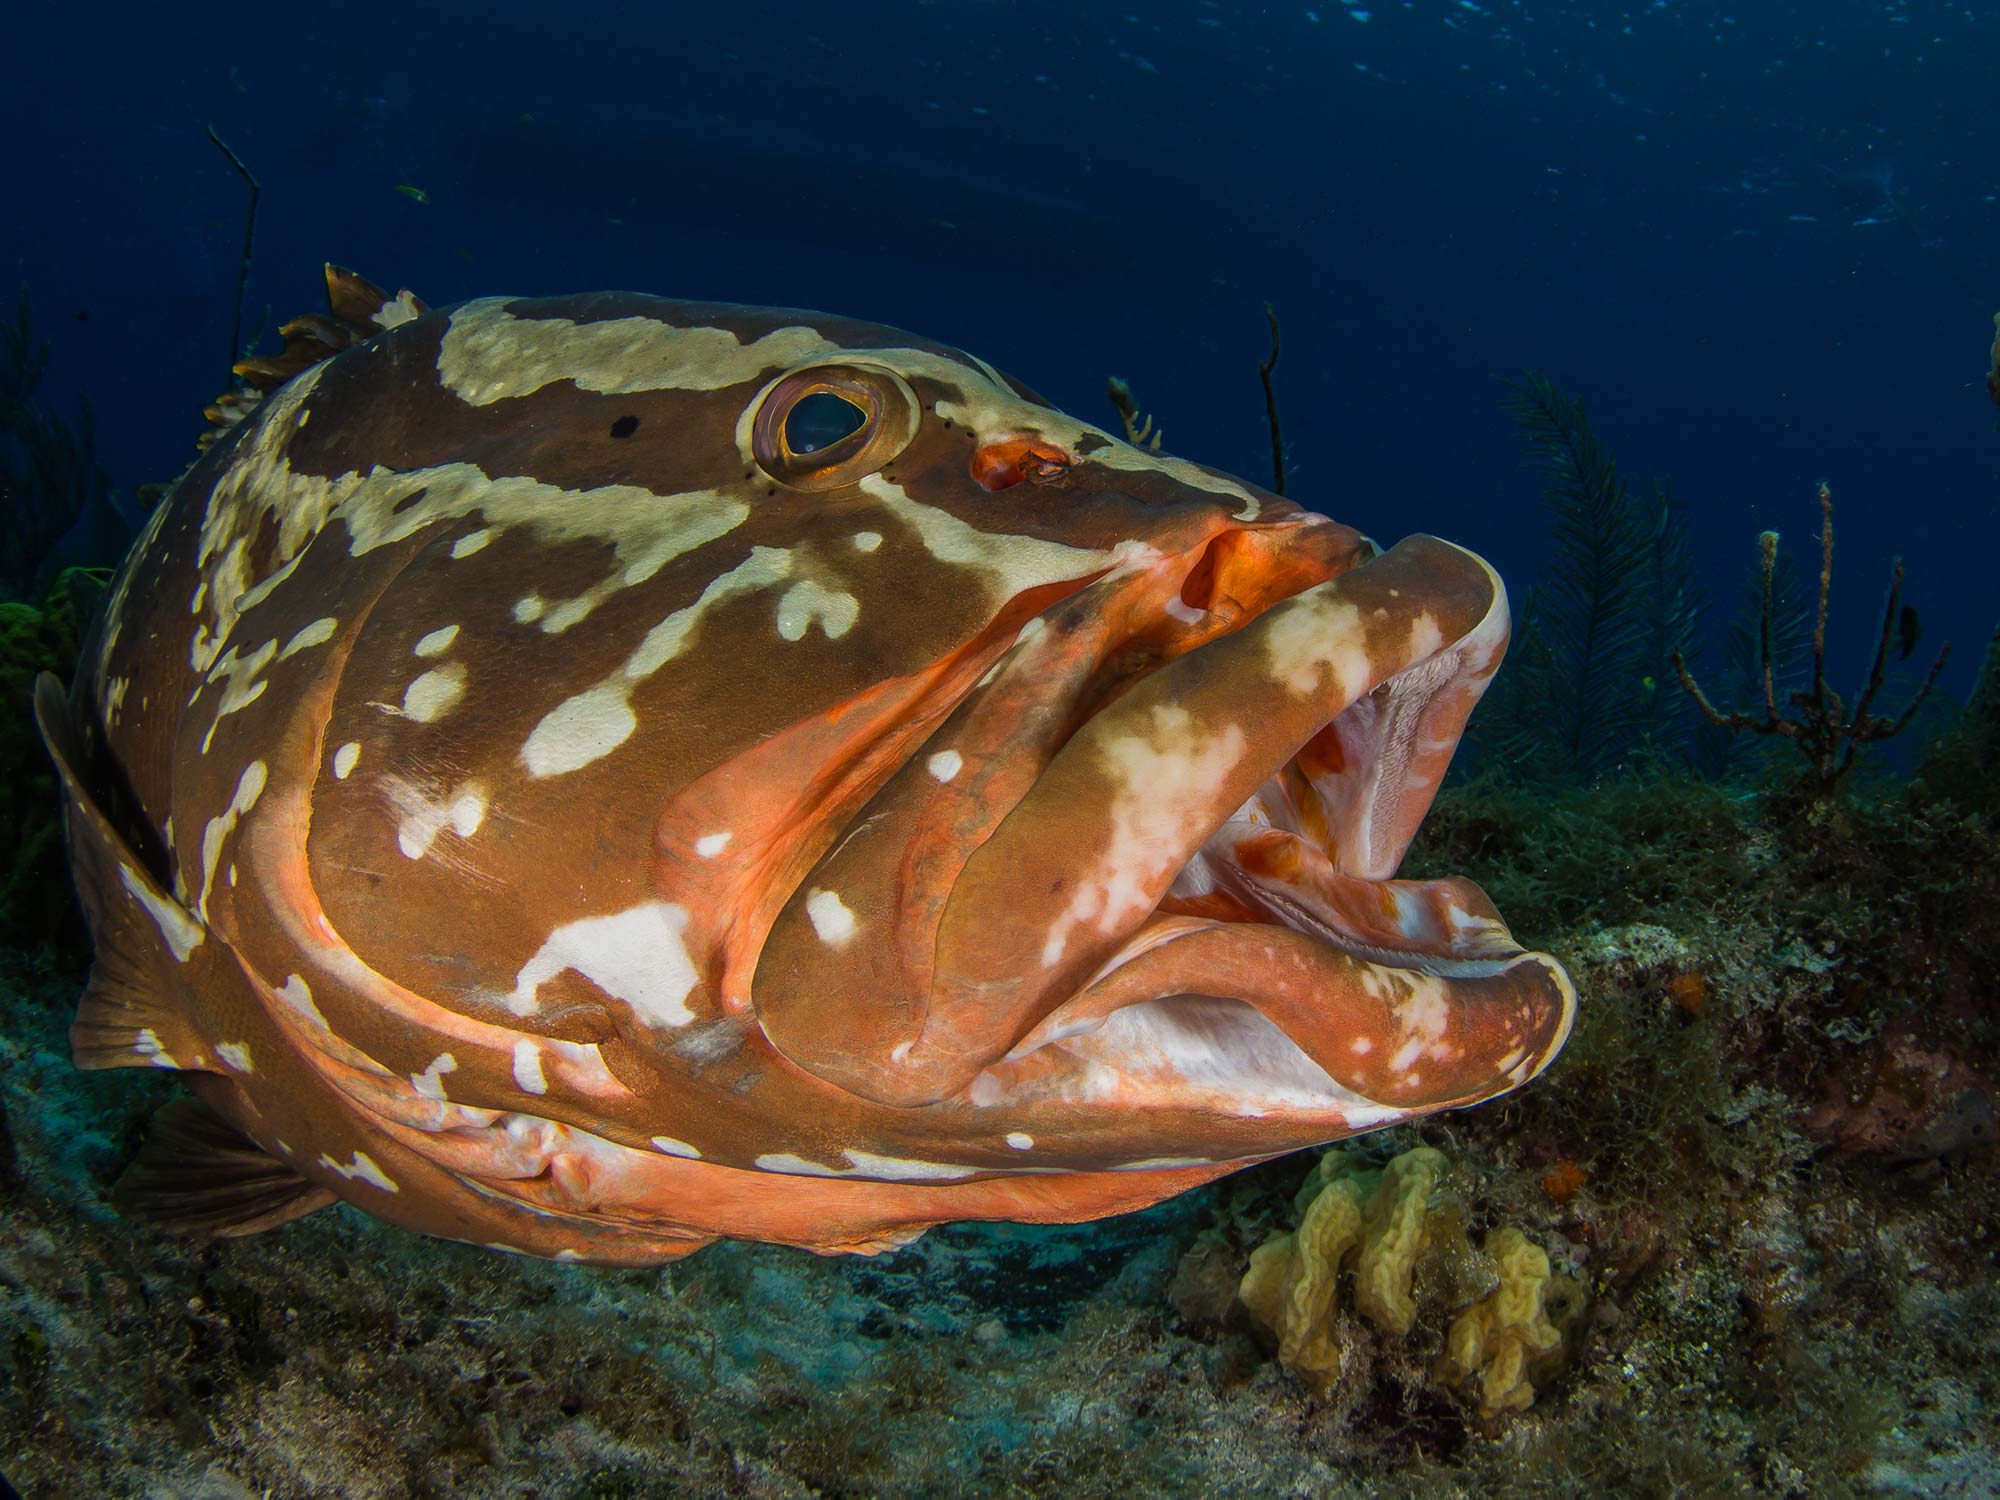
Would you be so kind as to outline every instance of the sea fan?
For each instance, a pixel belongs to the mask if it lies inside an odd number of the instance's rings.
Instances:
[[[1694,716],[1689,699],[1674,688],[1671,665],[1677,653],[1685,654],[1693,648],[1698,624],[1708,605],[1704,593],[1695,584],[1692,524],[1687,508],[1674,497],[1670,480],[1655,480],[1650,504],[1652,532],[1648,564],[1644,580],[1646,621],[1641,683],[1644,693],[1641,733],[1657,760],[1684,761],[1690,750]]]
[[[1589,427],[1583,404],[1531,370],[1507,402],[1543,481],[1554,559],[1524,605],[1511,682],[1492,716],[1491,741],[1518,773],[1590,780],[1632,756],[1663,721],[1659,675],[1675,644],[1685,644],[1698,606],[1692,589],[1685,518],[1663,491],[1653,504],[1638,499],[1618,473],[1614,458]]]

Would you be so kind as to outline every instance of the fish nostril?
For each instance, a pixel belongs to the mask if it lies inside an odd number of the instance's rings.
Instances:
[[[1360,561],[1351,548],[1328,548],[1313,530],[1288,525],[1233,527],[1212,537],[1181,583],[1179,602],[1185,609],[1205,611],[1220,628],[1229,629],[1240,619],[1257,614],[1290,597],[1349,570]]]
[[[989,492],[997,492],[1020,484],[1023,475],[1018,464],[990,449],[983,448],[975,451],[970,462],[970,472],[973,479]]]
[[[1211,541],[1200,558],[1182,581],[1179,598],[1187,609],[1205,612],[1210,609],[1215,589],[1218,541]]]
[[[1231,528],[1211,538],[1201,556],[1181,584],[1180,599],[1184,607],[1232,617],[1263,602],[1258,598],[1269,589],[1270,567],[1261,536],[1253,531]]]
[[[976,447],[969,462],[970,477],[991,493],[1011,488],[1027,480],[1042,484],[1058,483],[1067,475],[1073,461],[1070,455],[1052,444],[1021,436],[1008,436],[983,443]]]

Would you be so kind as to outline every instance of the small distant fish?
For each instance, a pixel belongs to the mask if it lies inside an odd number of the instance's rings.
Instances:
[[[394,190],[408,197],[419,204],[427,205],[431,202],[430,196],[424,189],[408,183],[399,183],[394,185]]]
[[[1913,606],[1906,605],[1901,608],[1897,630],[1900,660],[1909,660],[1921,638],[1921,627],[1918,614]]]

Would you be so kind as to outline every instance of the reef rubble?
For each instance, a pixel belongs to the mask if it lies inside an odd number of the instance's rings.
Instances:
[[[0,1188],[0,1471],[27,1495],[289,1496],[964,1495],[1967,1495],[2000,1489],[2000,1177],[1976,1101],[1995,1073],[2000,834],[1917,781],[1814,811],[1729,785],[1646,782],[1561,791],[1472,784],[1447,792],[1412,861],[1468,870],[1576,973],[1584,1001],[1568,1052],[1537,1086],[1493,1105],[1261,1166],[1141,1215],[1073,1228],[958,1227],[870,1261],[726,1244],[656,1272],[556,1265],[408,1236],[339,1208],[242,1241],[177,1240],[116,1218],[106,1195],[169,1078],[73,1071],[64,1032],[80,979],[73,955],[0,951],[0,1091],[18,1168]],[[1416,1168],[1470,1259],[1413,1272],[1405,1317],[1397,1282],[1363,1295],[1351,1262],[1324,1302],[1337,1356],[1309,1381],[1288,1370],[1238,1293],[1255,1253],[1335,1181],[1366,1207],[1382,1173]],[[1516,1343],[1533,1404],[1464,1354],[1493,1330],[1464,1324],[1511,1264],[1574,1284],[1557,1362],[1541,1330]]]

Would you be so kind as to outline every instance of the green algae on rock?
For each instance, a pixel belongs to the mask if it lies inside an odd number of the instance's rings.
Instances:
[[[26,708],[36,675],[47,670],[66,677],[73,668],[82,634],[89,628],[108,576],[99,568],[69,568],[59,574],[39,604],[0,601],[0,701],[11,709],[0,715],[0,775],[9,791],[0,801],[0,849],[7,851],[0,865],[0,942],[22,944],[61,941],[80,952],[84,937],[68,876],[60,837],[59,802],[54,776]]]

